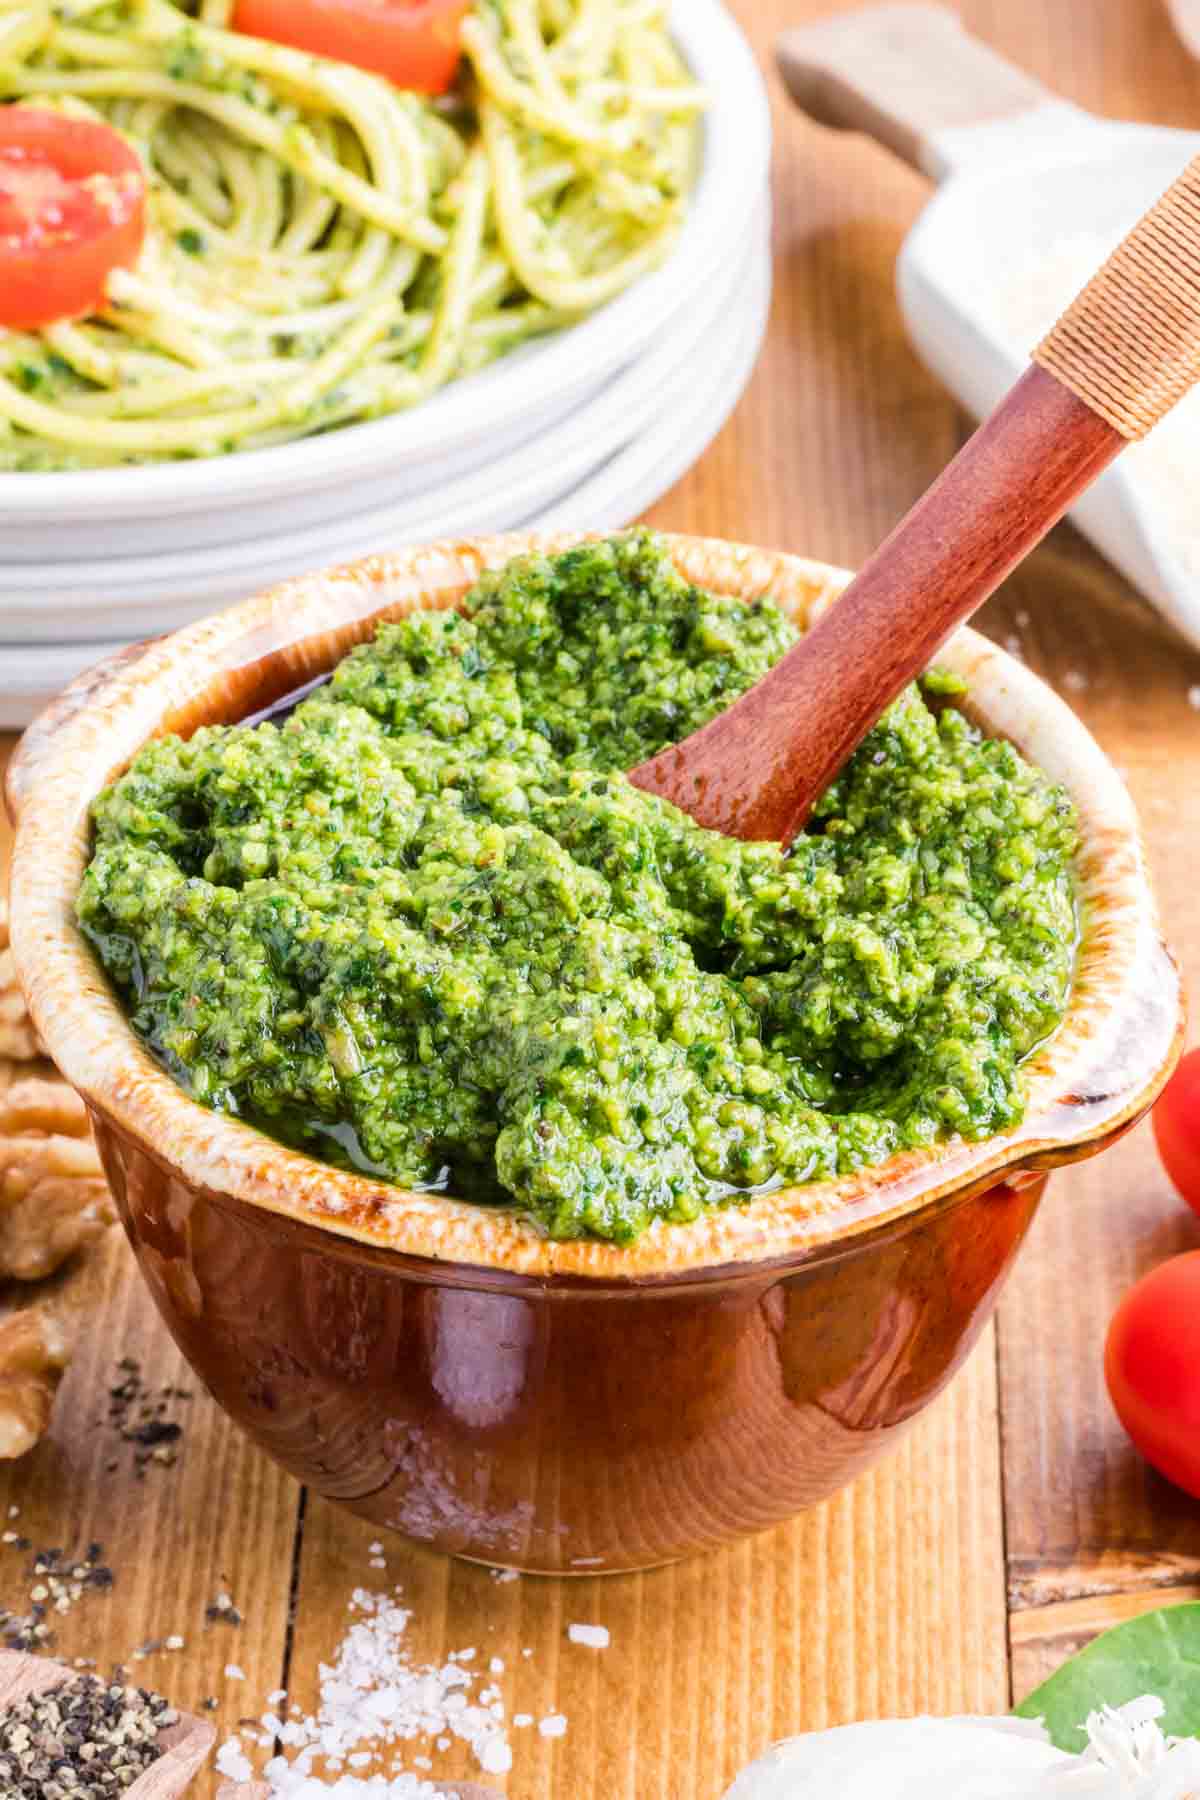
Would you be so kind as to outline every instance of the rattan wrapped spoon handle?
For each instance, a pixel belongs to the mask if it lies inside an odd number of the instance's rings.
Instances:
[[[1197,158],[1125,239],[1036,350],[1034,364],[802,640],[736,704],[693,735],[629,772],[633,783],[674,802],[704,825],[737,837],[788,842],[802,828],[814,803],[889,704],[930,663],[950,632],[972,614],[1128,443],[1148,432],[1200,377],[1200,164]]]
[[[1033,359],[1130,442],[1144,437],[1200,378],[1200,160],[1198,156],[1126,238],[1036,348]]]

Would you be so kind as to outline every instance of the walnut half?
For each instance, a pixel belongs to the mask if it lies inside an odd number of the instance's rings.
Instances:
[[[11,1460],[23,1455],[37,1444],[47,1428],[59,1382],[71,1355],[70,1333],[49,1306],[35,1306],[0,1319],[0,1460]]]
[[[42,1050],[20,989],[9,944],[9,930],[7,904],[0,897],[0,1057],[22,1062],[41,1056]]]
[[[94,1241],[116,1217],[81,1100],[54,1072],[20,1078],[0,1094],[0,1277],[33,1282],[54,1273],[71,1256]]]
[[[48,1061],[0,1059],[0,1281],[34,1282],[50,1276],[103,1235],[115,1216],[83,1103]],[[37,1444],[48,1426],[57,1388],[70,1356],[77,1318],[96,1302],[97,1264],[72,1267],[49,1298],[0,1316],[0,1461],[22,1456]],[[6,1021],[0,991],[0,1035]]]

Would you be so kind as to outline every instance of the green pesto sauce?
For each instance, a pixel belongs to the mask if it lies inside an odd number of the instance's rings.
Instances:
[[[281,724],[215,728],[152,743],[94,805],[95,851],[78,899],[79,918],[147,1045],[194,1098],[339,1165],[525,1210],[553,1236],[633,1241],[653,1220],[685,1220],[755,1189],[830,1177],[957,1133],[976,1139],[1016,1124],[1023,1111],[1020,1062],[1063,1016],[1075,960],[1074,819],[1068,797],[1006,743],[984,739],[951,703],[962,685],[942,676],[901,696],[830,788],[793,850],[725,839],[629,785],[620,772],[699,726],[756,680],[793,643],[797,631],[769,598],[746,605],[689,587],[651,534],[635,533],[484,576],[459,613],[425,612],[382,628]]]

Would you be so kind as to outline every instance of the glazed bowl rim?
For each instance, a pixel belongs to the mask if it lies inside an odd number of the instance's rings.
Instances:
[[[89,802],[148,738],[169,729],[188,733],[207,720],[246,718],[321,674],[384,618],[458,601],[482,570],[530,549],[550,554],[598,534],[559,531],[424,545],[288,581],[82,677],[29,729],[9,771],[9,803],[16,826],[11,875],[11,941],[18,972],[46,1049],[96,1114],[173,1174],[188,1191],[227,1197],[402,1256],[533,1277],[636,1282],[810,1258],[953,1197],[1092,1153],[1140,1116],[1165,1081],[1182,1042],[1179,976],[1164,946],[1134,808],[1124,782],[1069,706],[1014,657],[971,630],[959,631],[938,656],[970,685],[970,707],[989,730],[1012,741],[1071,791],[1082,821],[1077,867],[1082,923],[1079,976],[1060,1029],[1029,1059],[1027,1115],[1016,1129],[973,1144],[953,1140],[833,1181],[779,1190],[681,1224],[656,1224],[631,1247],[588,1240],[553,1241],[519,1213],[392,1187],[313,1160],[190,1100],[139,1043],[74,921],[73,903],[87,855]],[[748,598],[769,591],[804,626],[842,590],[847,572],[803,558],[715,540],[663,534],[678,568],[696,584]]]

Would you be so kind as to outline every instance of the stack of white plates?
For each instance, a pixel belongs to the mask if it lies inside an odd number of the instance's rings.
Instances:
[[[44,475],[0,474],[0,727],[24,724],[66,681],[119,644],[157,635],[292,574],[419,540],[520,528],[614,528],[636,518],[684,473],[720,429],[749,379],[764,330],[770,291],[768,176],[770,133],[766,96],[753,55],[721,0],[677,0],[673,24],[681,50],[712,97],[697,188],[678,246],[665,266],[580,325],[531,345],[404,414],[276,448],[209,461]]]

